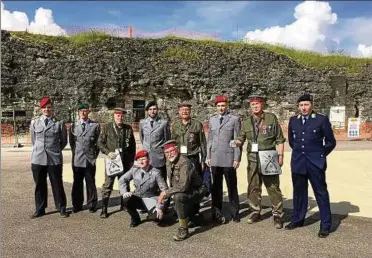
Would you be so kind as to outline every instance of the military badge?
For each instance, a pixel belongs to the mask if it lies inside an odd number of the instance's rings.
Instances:
[[[189,136],[189,142],[193,142],[195,137],[195,134],[194,133],[190,133]]]
[[[265,125],[264,124],[261,128],[261,130],[263,134],[267,134],[267,126]]]
[[[311,118],[314,118],[312,119],[316,118],[316,114],[314,113],[312,113],[311,116]]]
[[[301,118],[301,114],[300,113],[297,117],[297,119],[300,119]]]

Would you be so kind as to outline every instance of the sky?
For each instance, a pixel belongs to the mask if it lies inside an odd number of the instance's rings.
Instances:
[[[372,57],[372,1],[224,1],[79,1],[2,1],[1,6],[1,29],[18,30],[51,35],[70,35],[75,32],[93,28],[97,28],[114,33],[119,36],[129,36],[128,25],[132,26],[134,36],[143,37],[159,37],[170,33],[174,33],[180,36],[184,35],[194,38],[204,38],[211,37],[220,40],[254,42],[264,42],[272,44],[279,44],[303,50],[317,51],[322,53],[341,52],[358,57]]]

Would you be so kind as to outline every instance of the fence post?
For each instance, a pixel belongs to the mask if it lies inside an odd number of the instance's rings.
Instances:
[[[15,140],[14,147],[16,148],[20,147],[20,145],[18,141],[18,137],[16,125],[15,112],[15,108],[13,104],[13,127]]]
[[[132,25],[130,25],[129,28],[130,39],[132,39],[132,34],[133,32]]]

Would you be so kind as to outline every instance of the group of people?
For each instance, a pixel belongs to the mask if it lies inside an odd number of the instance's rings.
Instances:
[[[101,218],[107,218],[109,198],[116,178],[118,177],[121,203],[119,209],[127,211],[131,218],[130,227],[137,227],[141,222],[139,211],[148,213],[148,217],[159,223],[166,219],[172,200],[179,226],[173,239],[180,242],[189,236],[189,228],[198,223],[201,216],[199,212],[201,200],[211,193],[212,203],[211,211],[213,221],[219,224],[224,224],[228,221],[222,211],[223,193],[223,177],[225,177],[228,193],[232,221],[239,223],[239,198],[237,184],[237,169],[240,164],[243,146],[246,141],[248,162],[247,173],[247,197],[251,212],[246,220],[250,225],[261,220],[261,204],[262,182],[266,187],[272,206],[273,222],[276,229],[283,228],[283,202],[279,177],[284,158],[284,145],[285,139],[277,117],[272,113],[264,111],[264,98],[260,96],[250,96],[248,100],[250,104],[250,115],[243,121],[228,110],[228,99],[224,96],[217,96],[214,101],[217,113],[210,117],[207,138],[202,124],[191,116],[191,104],[183,102],[178,105],[179,118],[171,123],[158,115],[158,104],[153,100],[146,105],[147,118],[141,120],[139,124],[139,136],[142,146],[141,150],[136,153],[136,143],[132,127],[124,122],[125,108],[115,108],[112,122],[102,125],[89,119],[89,106],[85,104],[78,104],[79,119],[72,123],[68,132],[63,121],[57,119],[53,114],[53,103],[49,97],[41,98],[40,105],[43,115],[31,121],[32,146],[31,167],[35,184],[35,212],[31,218],[44,216],[47,205],[47,177],[49,175],[56,207],[62,217],[69,217],[66,207],[66,195],[63,187],[62,174],[62,151],[69,140],[72,152],[73,183],[71,196],[74,213],[83,210],[84,195],[83,188],[85,179],[87,195],[87,207],[92,214],[97,211],[97,191],[95,181],[96,161],[100,152],[104,154],[107,161],[121,159],[123,170],[113,175],[105,172],[105,181],[102,187],[102,205]],[[291,164],[293,187],[293,209],[291,222],[284,227],[288,230],[303,226],[308,207],[308,179],[312,185],[320,211],[321,221],[318,237],[325,237],[329,235],[332,225],[329,197],[325,179],[326,157],[335,147],[336,143],[328,117],[313,111],[313,100],[311,95],[306,94],[297,99],[299,114],[290,119],[288,129],[288,140],[292,151]],[[130,181],[133,181],[135,189],[131,191]]]

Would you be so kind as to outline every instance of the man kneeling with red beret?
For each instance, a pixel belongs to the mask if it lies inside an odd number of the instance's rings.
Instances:
[[[163,217],[164,206],[161,202],[157,202],[160,191],[164,191],[168,189],[167,185],[159,170],[151,166],[150,161],[149,154],[146,150],[142,150],[136,153],[135,159],[136,163],[129,171],[120,177],[119,182],[119,190],[124,199],[124,206],[126,207],[127,211],[131,217],[130,227],[136,227],[141,223],[141,219],[137,210],[146,210],[151,216],[152,212],[156,214],[156,220],[161,221]],[[128,192],[129,184],[132,179],[135,187],[134,192]]]

